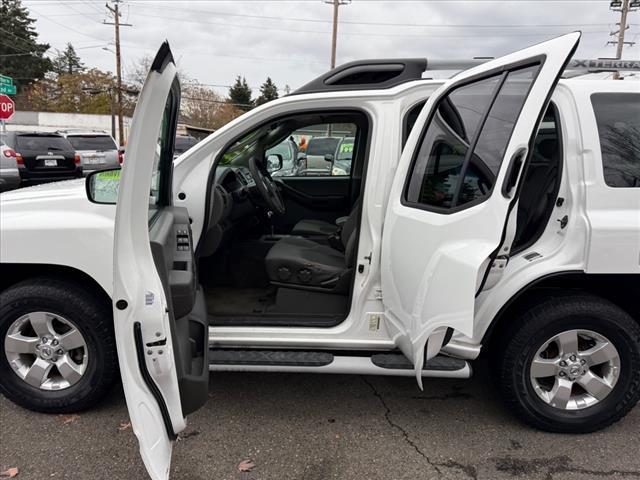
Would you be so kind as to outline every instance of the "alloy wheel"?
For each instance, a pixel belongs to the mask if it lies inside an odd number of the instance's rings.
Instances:
[[[605,399],[612,391],[618,380],[620,372],[620,359],[618,351],[611,341],[602,335],[589,330],[574,329],[562,332],[549,339],[537,351],[530,365],[530,380],[536,394],[548,405],[563,410],[580,410],[594,405]]]
[[[69,320],[59,315],[48,312],[38,311],[23,315],[10,325],[4,338],[4,352],[11,368],[26,383],[41,390],[54,391],[66,389],[77,383],[85,373],[89,359],[87,346],[84,338],[76,326]]]

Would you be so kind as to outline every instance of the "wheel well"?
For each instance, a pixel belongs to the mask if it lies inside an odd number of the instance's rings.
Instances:
[[[106,302],[111,303],[111,298],[103,288],[90,276],[86,273],[72,267],[48,264],[16,264],[2,263],[0,266],[0,292],[1,292],[20,282],[33,278],[42,278],[46,277],[69,281],[78,284],[82,288],[90,291],[98,297]]]
[[[581,293],[587,293],[608,300],[624,310],[640,325],[640,280],[640,276],[632,274],[587,274],[583,272],[563,272],[546,276],[536,280],[523,288],[510,299],[500,311],[485,334],[482,344],[487,346],[483,351],[494,352],[494,345],[499,344],[512,319],[524,313],[528,307],[548,298]]]

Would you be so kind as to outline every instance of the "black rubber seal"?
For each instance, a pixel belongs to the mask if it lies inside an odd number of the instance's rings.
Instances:
[[[151,71],[154,71],[160,73],[164,70],[165,66],[169,63],[175,63],[173,57],[168,41],[165,40],[162,44],[155,57],[151,66]]]
[[[139,369],[144,381],[157,403],[160,409],[167,434],[169,439],[173,441],[177,439],[177,435],[175,434],[167,407],[161,392],[148,371],[144,355],[144,346],[142,337],[141,326],[140,322],[134,322],[134,337],[136,348],[136,352]]]

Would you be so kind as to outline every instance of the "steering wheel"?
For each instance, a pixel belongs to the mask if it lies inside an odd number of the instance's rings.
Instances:
[[[257,188],[268,208],[278,214],[283,215],[285,212],[285,204],[280,192],[276,184],[267,171],[263,171],[263,164],[254,156],[248,160],[248,168],[255,182]]]

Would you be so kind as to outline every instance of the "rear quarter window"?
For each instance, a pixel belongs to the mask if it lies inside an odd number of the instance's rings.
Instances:
[[[640,188],[640,93],[597,93],[590,96],[595,115],[602,158],[604,179],[607,186],[622,188]]]

